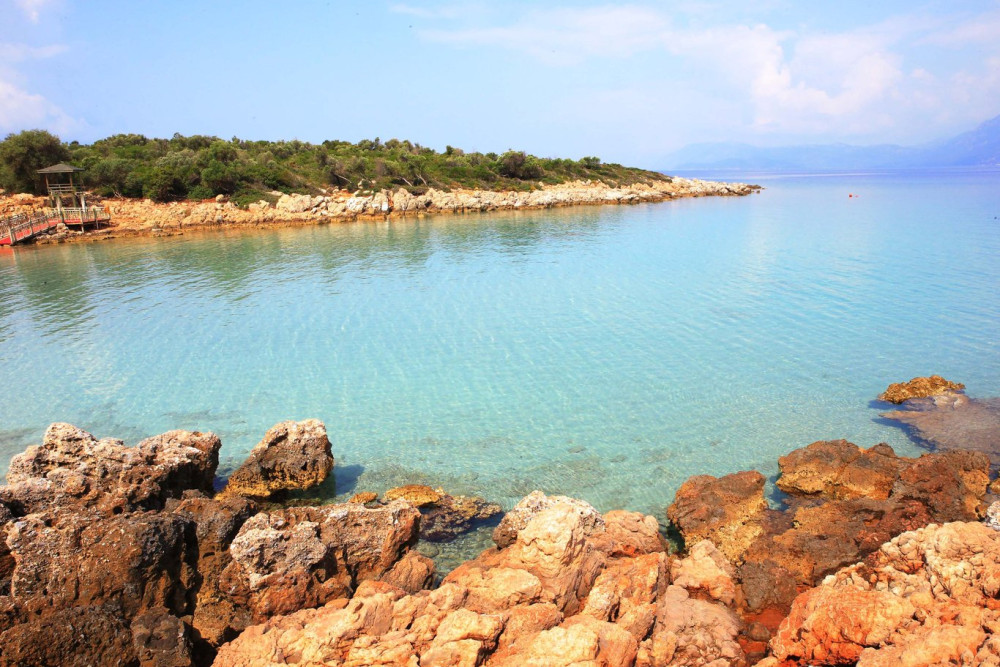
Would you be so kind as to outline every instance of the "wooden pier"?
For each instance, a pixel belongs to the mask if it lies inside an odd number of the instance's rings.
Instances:
[[[99,229],[102,223],[110,222],[110,214],[101,206],[87,206],[85,192],[73,180],[73,174],[83,172],[81,168],[61,163],[37,171],[44,179],[50,202],[50,208],[30,213],[20,214],[0,219],[0,246],[6,245],[10,246],[29,240],[62,224],[70,228],[85,231],[89,228]],[[63,178],[68,176],[68,182],[58,182]]]
[[[77,228],[82,231],[91,228],[100,228],[101,224],[110,221],[110,214],[101,207],[92,206],[85,208],[61,208],[57,210],[44,210],[29,214],[22,214],[0,219],[0,246],[11,245],[27,241],[62,224],[72,229]]]

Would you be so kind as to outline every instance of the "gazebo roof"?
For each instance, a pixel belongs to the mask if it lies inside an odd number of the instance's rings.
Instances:
[[[42,169],[37,170],[37,173],[42,174],[71,173],[84,171],[84,169],[63,163],[61,163]]]

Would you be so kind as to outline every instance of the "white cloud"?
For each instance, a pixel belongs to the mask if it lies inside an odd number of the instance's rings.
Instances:
[[[66,45],[56,44],[36,47],[20,44],[0,43],[0,62],[11,64],[28,60],[49,58],[64,53],[67,49]]]
[[[0,128],[4,133],[37,128],[47,129],[59,134],[72,132],[84,126],[83,122],[73,118],[40,95],[27,92],[7,81],[0,80]]]
[[[16,3],[21,9],[29,20],[34,23],[38,23],[40,19],[40,11],[46,6],[52,4],[52,0],[15,0]]]
[[[591,56],[612,57],[626,57],[659,45],[667,22],[659,12],[635,6],[606,6],[586,9],[532,10],[510,25],[493,27],[428,30],[421,31],[421,35],[428,40],[459,45],[488,45],[505,47],[524,52],[552,65],[570,65],[579,63]]]
[[[71,116],[58,106],[41,95],[27,90],[20,82],[24,78],[14,66],[25,61],[44,59],[55,57],[67,51],[67,47],[59,44],[36,46],[22,44],[0,43],[0,130],[4,133],[37,128],[50,130],[58,134],[74,132],[86,126],[84,122]]]
[[[977,122],[1000,108],[1000,75],[995,63],[1000,51],[1000,10],[943,21],[941,17],[913,13],[895,16],[877,23],[837,32],[824,32],[802,27],[780,31],[764,23],[739,23],[739,16],[720,20],[716,3],[692,1],[685,3],[687,14],[711,15],[724,23],[686,23],[676,14],[651,5],[611,5],[583,8],[530,9],[515,15],[421,31],[423,39],[466,47],[498,47],[520,52],[553,67],[598,67],[619,59],[620,67],[646,73],[650,80],[664,72],[663,85],[697,91],[706,116],[742,104],[742,130],[766,135],[803,136],[815,135],[865,141],[906,140],[907,133],[931,132],[945,116],[953,124]],[[962,48],[973,52],[960,66],[939,63],[920,43],[937,48]],[[699,123],[692,111],[689,123]]]

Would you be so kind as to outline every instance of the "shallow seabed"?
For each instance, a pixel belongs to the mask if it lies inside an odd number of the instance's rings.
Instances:
[[[880,421],[872,398],[890,382],[935,372],[966,383],[973,396],[1000,396],[1000,175],[996,171],[761,178],[765,192],[746,198],[699,199],[630,207],[594,207],[256,231],[190,234],[182,238],[118,240],[110,243],[20,248],[0,255],[0,470],[57,419],[130,442],[173,428],[211,430],[223,437],[223,470],[234,467],[272,424],[315,416],[326,422],[337,460],[335,496],[417,482],[480,495],[509,506],[534,488],[585,498],[600,509],[627,508],[662,516],[678,485],[693,473],[723,474],[752,467],[774,475],[778,456],[815,440],[844,437],[865,446],[884,440],[908,456],[921,451],[901,430]]]

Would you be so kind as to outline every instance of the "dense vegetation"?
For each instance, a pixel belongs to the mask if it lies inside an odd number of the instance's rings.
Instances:
[[[41,192],[43,186],[34,170],[62,161],[87,169],[82,175],[85,186],[103,196],[146,197],[159,201],[209,198],[222,193],[242,204],[273,196],[271,192],[315,192],[327,188],[366,192],[403,187],[417,194],[429,188],[450,189],[459,187],[498,190],[526,190],[579,178],[614,184],[627,184],[662,179],[657,173],[603,163],[597,157],[585,157],[579,160],[540,158],[513,150],[500,154],[467,153],[450,145],[443,153],[410,142],[397,140],[327,141],[317,145],[296,140],[272,142],[175,134],[171,139],[151,139],[135,134],[119,134],[85,145],[74,142],[66,144],[45,131],[34,130],[8,135],[0,145],[0,186],[10,191]]]

